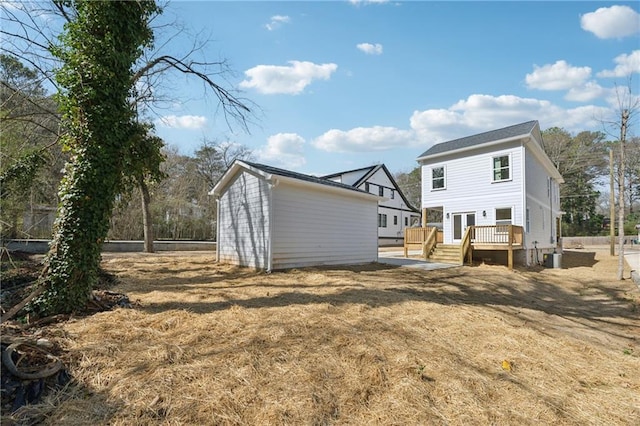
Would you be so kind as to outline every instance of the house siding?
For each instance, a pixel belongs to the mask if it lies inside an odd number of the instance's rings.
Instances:
[[[367,179],[366,183],[362,183],[358,188],[364,191],[368,183],[369,193],[380,195],[379,191],[381,186],[383,191],[382,196],[387,198],[387,200],[379,202],[379,213],[387,216],[386,227],[378,227],[378,234],[381,244],[402,244],[404,236],[404,228],[412,226],[412,220],[419,223],[420,215],[410,210],[404,202],[399,190],[381,167],[371,176]],[[405,226],[405,218],[408,218],[407,222],[408,226]]]
[[[558,208],[559,203],[558,192],[558,185],[556,181],[550,178],[547,172],[533,156],[529,155],[526,159],[526,180],[527,184],[526,193],[527,194],[526,203],[530,213],[530,227],[529,231],[525,236],[528,247],[534,248],[534,240],[536,248],[549,248],[555,247],[555,238],[556,228],[555,219],[558,215]]]
[[[377,262],[377,202],[335,193],[316,191],[290,184],[280,184],[273,189],[273,207],[272,268],[279,269],[328,264],[352,264]]]
[[[501,149],[489,147],[479,148],[462,156],[456,155],[445,156],[422,162],[422,207],[426,208],[443,206],[443,218],[444,244],[453,244],[453,213],[475,213],[475,225],[494,225],[496,208],[512,208],[512,224],[523,226],[525,217],[522,192],[524,184],[524,148],[521,140],[512,143],[503,145]],[[510,158],[510,180],[501,182],[492,182],[492,158],[508,154]],[[445,189],[432,189],[431,169],[439,166],[445,166]],[[486,217],[482,215],[486,211]]]
[[[218,261],[263,269],[268,267],[269,233],[269,183],[245,171],[240,173],[220,198],[219,204],[218,257]]]

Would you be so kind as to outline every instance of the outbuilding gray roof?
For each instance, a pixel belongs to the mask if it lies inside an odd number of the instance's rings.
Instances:
[[[368,194],[368,193],[352,186],[310,175],[295,172],[266,165],[247,161],[241,160],[245,164],[269,174],[292,178],[300,180],[338,188],[346,189],[362,193]]]
[[[419,156],[419,159],[425,157],[446,152],[453,151],[480,145],[490,142],[506,139],[519,136],[524,136],[530,134],[537,125],[537,120],[533,120],[499,129],[461,138],[440,143],[433,146]]]

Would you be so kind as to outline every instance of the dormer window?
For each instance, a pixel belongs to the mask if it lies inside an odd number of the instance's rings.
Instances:
[[[499,156],[493,157],[492,161],[493,167],[493,182],[497,182],[506,181],[511,179],[510,164],[510,155]]]

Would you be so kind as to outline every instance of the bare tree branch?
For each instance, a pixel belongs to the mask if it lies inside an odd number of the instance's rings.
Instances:
[[[241,124],[244,130],[248,131],[246,118],[246,114],[252,112],[242,100],[220,85],[213,81],[210,75],[197,69],[198,66],[206,67],[213,65],[225,65],[222,63],[212,63],[192,61],[187,62],[169,55],[163,55],[152,60],[136,72],[133,77],[133,83],[135,83],[144,75],[155,72],[164,72],[170,69],[174,69],[181,73],[193,75],[203,81],[208,88],[212,90],[218,99],[222,107],[228,126],[231,127],[227,118],[231,117]]]

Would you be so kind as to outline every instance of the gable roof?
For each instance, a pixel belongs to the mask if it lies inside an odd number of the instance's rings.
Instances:
[[[321,176],[322,179],[330,179],[344,175],[359,172],[363,173],[363,176],[370,172],[370,171],[376,167],[375,164],[374,166],[370,166],[346,171],[334,173],[332,174]],[[358,185],[353,185],[356,186]]]
[[[236,160],[227,170],[209,193],[211,195],[220,195],[224,188],[241,168],[259,175],[267,180],[273,180],[274,176],[292,182],[297,182],[301,184],[315,186],[319,189],[323,187],[326,189],[342,191],[348,191],[357,193],[357,195],[378,200],[384,199],[382,197],[366,192],[352,186],[328,180],[318,177],[295,172],[266,165],[242,160]]]
[[[329,179],[356,172],[363,172],[362,176],[353,183],[352,187],[356,188],[360,186],[364,183],[379,170],[382,169],[394,186],[396,190],[400,195],[402,199],[409,209],[419,213],[420,211],[414,207],[412,205],[407,199],[399,186],[385,164],[379,164],[363,168],[340,172],[328,175],[322,176],[323,179]]]
[[[426,157],[462,150],[486,144],[492,142],[498,142],[525,136],[531,134],[538,125],[538,120],[530,121],[486,132],[457,139],[440,143],[433,146],[419,156],[418,161]]]

